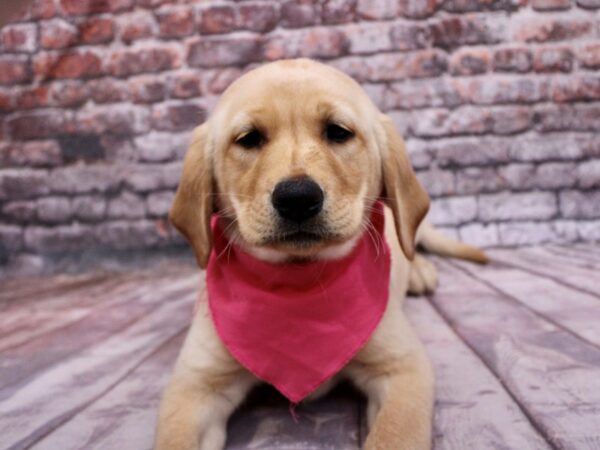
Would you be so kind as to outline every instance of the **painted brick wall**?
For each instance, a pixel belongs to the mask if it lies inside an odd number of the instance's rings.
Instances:
[[[376,103],[391,115],[406,137],[415,168],[434,199],[430,220],[467,241],[487,246],[600,239],[600,0],[396,0],[206,1],[124,0],[37,0],[32,8],[0,31],[0,271],[43,271],[50,261],[81,261],[103,255],[122,257],[143,250],[185,247],[165,219],[178,179],[190,130],[204,119],[220,93],[245,70],[261,62],[300,55],[326,61],[359,80]]]

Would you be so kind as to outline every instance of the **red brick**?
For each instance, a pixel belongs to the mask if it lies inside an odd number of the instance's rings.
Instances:
[[[505,135],[519,133],[527,130],[532,126],[533,112],[527,107],[500,107],[491,110],[491,131],[495,134]]]
[[[235,26],[235,10],[230,6],[211,6],[200,11],[200,21],[199,28],[201,33],[208,34],[213,34],[226,33],[232,31]]]
[[[274,5],[269,3],[270,4],[241,4],[238,11],[238,15],[236,21],[236,28],[245,29],[252,31],[265,33],[274,29],[278,22],[279,17]]]
[[[446,71],[447,67],[447,58],[443,52],[434,49],[406,54],[399,53],[391,54],[383,54],[360,58],[346,58],[341,60],[333,61],[331,64],[345,72],[360,82],[370,81],[369,82],[393,81],[405,78],[422,78],[437,77]]]
[[[391,23],[386,23],[370,22],[364,21],[359,23],[345,26],[343,30],[346,36],[348,43],[348,53],[353,54],[371,54],[379,52],[388,52],[394,50],[400,50],[402,44],[407,46],[412,44],[414,41],[410,39],[403,43],[403,39],[398,39],[401,44],[397,46],[392,43],[392,31],[400,32],[399,27],[392,28]],[[405,26],[403,31],[410,27]],[[398,38],[394,36],[395,40]]]
[[[494,51],[494,70],[500,72],[517,72],[522,73],[529,72],[532,68],[532,54],[528,48],[504,48]]]
[[[28,250],[40,253],[59,253],[67,251],[74,252],[89,248],[94,242],[93,229],[86,225],[75,224],[63,225],[51,228],[34,226],[29,226],[25,228],[25,245]]]
[[[506,187],[506,182],[497,172],[495,168],[489,167],[470,167],[456,172],[456,194],[460,195],[471,194],[478,194],[484,192],[493,192],[498,191]]]
[[[450,73],[453,75],[472,75],[486,73],[489,65],[490,57],[489,50],[480,48],[464,48],[458,50],[452,54],[449,62],[450,68]]]
[[[577,5],[583,8],[588,9],[599,9],[600,7],[600,1],[598,0],[577,0]]]
[[[393,49],[396,50],[413,50],[426,48],[431,46],[433,38],[430,28],[425,26],[413,25],[408,25],[405,23],[392,23],[389,34]]]
[[[236,68],[226,68],[221,70],[217,70],[210,78],[208,82],[208,91],[214,94],[219,94],[223,92],[231,83],[241,76],[242,73],[240,69]]]
[[[600,68],[600,43],[593,43],[582,46],[578,51],[577,56],[580,63],[583,67],[591,69],[595,69]]]
[[[126,191],[124,191],[117,196],[110,199],[108,205],[107,216],[110,218],[120,218],[129,219],[142,218],[145,212],[144,199],[136,194]]]
[[[531,0],[532,7],[536,10],[546,11],[549,10],[560,10],[569,9],[571,5],[571,0]]]
[[[55,49],[65,48],[71,46],[77,42],[78,36],[77,28],[71,24],[61,19],[54,19],[54,20],[40,23],[40,44],[42,48]]]
[[[163,81],[153,76],[143,76],[129,79],[129,86],[132,100],[136,103],[154,103],[163,100],[165,96],[165,85]]]
[[[158,28],[158,26],[153,15],[147,11],[136,11],[136,12],[124,14],[118,17],[117,21],[120,37],[126,43],[130,43],[136,40],[146,38],[153,36]]]
[[[283,3],[281,7],[281,17],[280,22],[283,27],[292,28],[297,28],[310,26],[318,24],[320,15],[320,8],[318,2],[311,0],[288,0]]]
[[[396,17],[399,13],[399,2],[396,0],[358,0],[356,8],[357,10],[357,14],[362,18],[369,20],[373,20],[388,19]]]
[[[76,118],[76,131],[80,134],[90,134],[97,135],[105,133],[109,133],[117,135],[129,135],[148,132],[150,123],[150,116],[147,107],[138,105],[123,104],[123,105],[98,106],[78,111]]]
[[[570,72],[573,67],[573,61],[574,57],[572,51],[567,48],[542,48],[535,51],[534,68],[537,72]]]
[[[435,79],[433,80],[407,80],[402,82],[391,84],[389,89],[385,92],[385,104],[386,108],[397,108],[410,110],[415,108],[444,106],[447,107],[456,107],[469,101],[461,90],[461,86],[454,79]]]
[[[26,82],[31,80],[32,76],[31,66],[27,58],[16,56],[10,56],[6,55],[4,56],[0,55],[0,85],[5,84],[9,85]]]
[[[41,112],[35,112],[17,115],[7,121],[8,130],[11,136],[15,139],[36,139],[52,137],[63,134],[69,130],[69,121],[63,112],[59,111],[45,111]]]
[[[559,105],[546,105],[536,108],[535,119],[537,129],[544,132],[559,131],[600,131],[600,105],[594,104]]]
[[[189,73],[177,73],[170,81],[170,85],[169,92],[172,97],[177,98],[187,98],[199,96],[202,94],[201,87],[201,78],[198,72],[191,72]]]
[[[185,104],[163,104],[155,106],[152,113],[152,118],[153,128],[158,130],[175,131],[190,130],[202,123],[206,117],[206,112],[200,105],[187,103]]]
[[[8,91],[0,90],[0,112],[4,112],[9,111],[13,109],[13,95],[11,95],[11,91]]]
[[[4,160],[8,165],[13,166],[48,167],[55,166],[62,164],[62,158],[60,148],[56,141],[31,141],[29,142],[11,143],[5,148],[6,155]]]
[[[327,0],[323,3],[322,12],[322,19],[324,24],[338,24],[352,22],[355,17],[355,12],[357,0]]]
[[[134,5],[135,0],[60,0],[60,5],[65,13],[71,15],[83,15],[121,11],[129,9]]]
[[[47,106],[49,102],[49,90],[47,85],[41,85],[43,86],[25,88],[16,93],[15,98],[15,106],[19,109],[29,109]]]
[[[425,78],[438,76],[446,71],[448,64],[447,58],[445,54],[437,50],[423,50],[425,51],[416,52],[408,56],[405,61],[406,65],[406,72],[408,77],[413,78]]]
[[[0,40],[0,48],[5,52],[32,52],[36,50],[37,46],[37,30],[35,24],[15,24],[13,25],[7,25],[1,29]]]
[[[189,8],[180,8],[157,12],[156,16],[159,26],[160,36],[168,38],[188,36],[194,32],[194,15],[192,9],[188,7]]]
[[[57,12],[54,0],[32,0],[29,6],[19,7],[14,16],[11,20],[18,21],[33,21],[43,19],[48,19],[55,16]]]
[[[475,108],[466,106],[452,111],[441,109],[435,109],[419,111],[414,112],[411,122],[411,130],[416,136],[425,138],[466,134],[482,134],[488,132],[491,127],[491,120],[489,111],[485,109]]]
[[[277,34],[270,37],[266,40],[264,48],[264,55],[267,60],[275,60],[283,58],[294,58],[301,57],[316,58],[325,57],[330,58],[347,54],[349,45],[347,37],[343,31],[331,28],[313,28],[305,30],[297,30],[292,32]]]
[[[588,35],[593,31],[591,20],[583,19],[575,19],[571,18],[563,19],[553,16],[547,17],[541,16],[531,20],[523,20],[516,24],[513,34],[513,38],[520,41],[531,42],[548,42],[572,39]]]
[[[34,68],[36,75],[45,78],[63,78],[72,79],[97,77],[103,73],[102,62],[98,55],[89,51],[76,52],[72,51],[64,54],[41,54],[35,57],[34,62]]]
[[[36,201],[11,201],[2,206],[2,215],[7,218],[11,221],[23,223],[30,223],[35,220],[36,216]]]
[[[29,8],[28,15],[28,19],[33,20],[48,19],[56,15],[57,11],[54,0],[34,0]]]
[[[188,55],[188,64],[193,67],[201,67],[212,68],[216,66],[243,65],[253,62],[259,61],[261,57],[261,41],[256,37],[250,35],[245,37],[225,37],[203,38],[190,43]]]
[[[112,75],[119,77],[125,77],[135,74],[151,72],[150,73],[177,68],[180,64],[178,54],[176,50],[172,48],[157,48],[146,48],[135,50],[116,51],[109,60],[109,70]]]
[[[579,101],[597,100],[600,99],[600,77],[589,75],[574,75],[565,78],[561,78],[553,80],[552,89],[552,99],[556,102]]]
[[[399,0],[399,15],[410,18],[425,18],[433,15],[441,2],[442,1],[436,0]]]
[[[75,107],[83,105],[87,101],[89,94],[87,87],[88,85],[79,81],[66,81],[68,82],[56,83],[52,83],[50,91],[51,101],[53,105],[64,107]]]
[[[472,103],[489,105],[494,104],[517,103],[532,103],[542,101],[548,99],[550,95],[550,87],[547,80],[539,78],[488,77],[484,79],[471,80],[462,88]]]
[[[90,95],[94,102],[102,104],[107,103],[111,103],[125,101],[129,99],[129,90],[127,84],[122,81],[105,78],[102,79],[94,80],[90,81],[87,85],[89,89]]]
[[[488,24],[485,17],[480,15],[464,15],[462,16],[444,18],[431,23],[429,30],[431,34],[432,44],[439,47],[450,49],[464,45],[487,44],[491,44],[499,42],[502,37],[497,30]]]
[[[91,18],[79,24],[78,31],[79,29],[79,42],[83,44],[97,44],[110,42],[114,38],[115,28],[112,20],[103,18]]]
[[[11,200],[15,200],[29,198],[47,194],[49,190],[48,185],[48,172],[44,170],[36,170],[25,168],[21,169],[6,170],[0,172],[0,199],[7,198]]]

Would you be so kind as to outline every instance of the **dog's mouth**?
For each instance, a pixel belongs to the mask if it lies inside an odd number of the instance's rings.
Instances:
[[[281,235],[277,240],[278,242],[282,243],[286,243],[294,245],[305,246],[314,244],[320,242],[324,240],[324,236],[322,234],[313,232],[305,231],[296,231]]]
[[[267,240],[266,244],[270,246],[291,248],[306,249],[325,246],[330,243],[334,243],[339,241],[339,237],[321,224],[315,223],[311,225],[299,226],[284,225],[279,227],[277,231]]]

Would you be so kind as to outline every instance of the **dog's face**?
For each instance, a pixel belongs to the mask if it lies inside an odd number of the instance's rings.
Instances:
[[[415,229],[428,208],[427,196],[416,180],[404,151],[402,140],[395,132],[389,120],[380,114],[357,83],[340,72],[312,61],[294,60],[270,64],[250,72],[232,84],[222,97],[209,121],[198,128],[184,164],[184,173],[171,214],[172,221],[193,244],[199,264],[205,266],[210,248],[209,214],[218,210],[232,239],[256,255],[271,260],[344,256],[367,228],[371,205],[383,194],[394,211],[401,244],[407,256],[412,257]]]

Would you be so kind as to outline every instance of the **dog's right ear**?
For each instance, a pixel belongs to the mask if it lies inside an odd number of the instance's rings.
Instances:
[[[193,248],[198,265],[202,268],[206,268],[212,245],[212,236],[210,222],[214,207],[213,182],[213,175],[212,162],[208,150],[208,127],[206,123],[195,129],[192,141],[184,160],[182,177],[177,190],[174,201],[169,213],[169,218],[174,225],[186,238]]]

